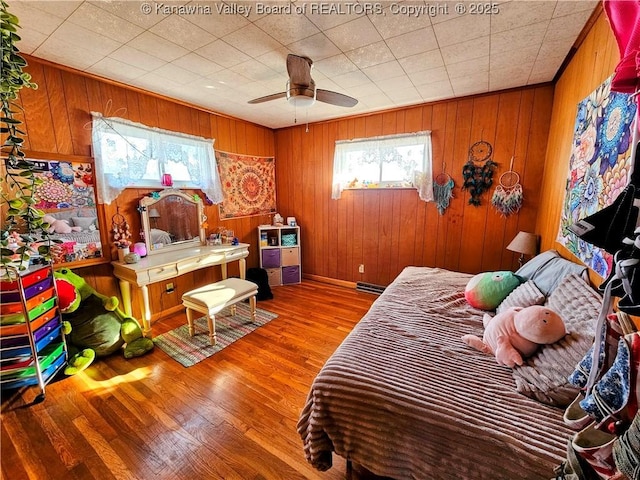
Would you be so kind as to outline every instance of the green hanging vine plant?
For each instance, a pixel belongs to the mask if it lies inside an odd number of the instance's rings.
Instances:
[[[22,69],[28,65],[15,44],[21,40],[18,34],[19,19],[8,11],[8,5],[4,0],[0,0],[0,26],[2,58],[0,76],[0,135],[3,140],[0,159],[5,164],[6,178],[0,178],[2,201],[0,206],[3,216],[3,224],[0,233],[0,265],[18,263],[22,269],[27,267],[30,256],[36,252],[47,258],[49,254],[49,244],[47,230],[49,225],[43,221],[44,212],[36,208],[33,196],[34,188],[42,182],[35,174],[35,165],[26,159],[22,147],[26,133],[20,129],[22,122],[15,116],[22,107],[17,103],[19,91],[24,87],[36,89],[38,85],[31,81],[31,75]]]

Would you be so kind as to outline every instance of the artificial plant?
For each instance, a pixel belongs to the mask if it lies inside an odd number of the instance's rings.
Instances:
[[[34,188],[42,182],[35,174],[35,165],[26,159],[22,147],[26,133],[20,129],[21,122],[16,116],[21,107],[18,103],[18,94],[23,87],[36,89],[38,85],[31,81],[31,75],[23,70],[27,64],[16,45],[20,40],[18,33],[19,19],[8,11],[8,5],[4,0],[0,0],[0,25],[1,45],[0,50],[2,57],[0,76],[0,134],[3,140],[0,159],[4,164],[6,178],[0,178],[1,186],[3,223],[0,232],[0,265],[6,265],[19,260],[20,268],[25,268],[31,254],[37,252],[47,258],[49,251],[48,242],[39,246],[35,250],[36,241],[47,237],[47,224],[43,220],[44,212],[36,208],[33,196]]]

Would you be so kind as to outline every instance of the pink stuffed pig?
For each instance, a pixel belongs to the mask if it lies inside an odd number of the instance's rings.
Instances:
[[[512,307],[492,317],[485,313],[483,320],[485,331],[482,339],[474,335],[463,335],[462,340],[468,345],[482,352],[495,355],[497,363],[511,367],[524,364],[523,357],[531,356],[537,349],[540,344],[550,344],[560,340],[567,334],[566,328],[562,319],[557,313],[545,307],[536,305],[524,308],[520,307]]]

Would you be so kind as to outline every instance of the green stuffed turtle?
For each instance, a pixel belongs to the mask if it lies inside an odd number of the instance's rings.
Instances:
[[[64,374],[72,375],[83,370],[91,364],[95,357],[101,357],[109,355],[124,347],[124,358],[130,358],[141,356],[154,348],[152,340],[144,337],[140,326],[135,318],[125,315],[118,307],[118,299],[114,296],[110,297],[100,294],[81,277],[68,269],[64,268],[54,273],[59,299],[60,310],[65,321],[69,322],[71,329],[67,336],[71,357]]]

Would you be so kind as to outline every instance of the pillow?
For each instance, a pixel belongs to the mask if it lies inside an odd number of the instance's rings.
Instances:
[[[546,299],[544,295],[536,286],[534,282],[529,280],[514,289],[500,304],[496,309],[496,313],[498,314],[512,307],[523,307],[523,308],[535,305],[542,305]]]
[[[583,276],[585,282],[588,282],[588,276],[587,267],[570,261],[560,256],[556,250],[549,250],[538,255],[532,259],[515,272],[516,274],[528,280],[532,280],[543,294],[547,296],[554,290],[566,275],[573,273]]]
[[[95,225],[96,219],[96,217],[71,217],[71,221],[73,226],[77,226],[82,228],[82,231],[86,231],[90,229],[91,225]]]
[[[547,299],[546,306],[561,315],[569,333],[560,341],[550,345],[542,345],[536,353],[528,359],[524,365],[515,367],[512,372],[518,392],[546,404],[565,408],[576,396],[579,391],[568,382],[568,377],[590,348],[593,342],[595,323],[599,314],[602,302],[601,296],[578,275],[573,273],[564,277],[556,288]]]
[[[521,282],[521,278],[509,271],[497,271],[495,272],[486,272],[480,273],[471,278],[467,284],[465,290],[465,298],[472,307],[484,310],[494,310]]]

